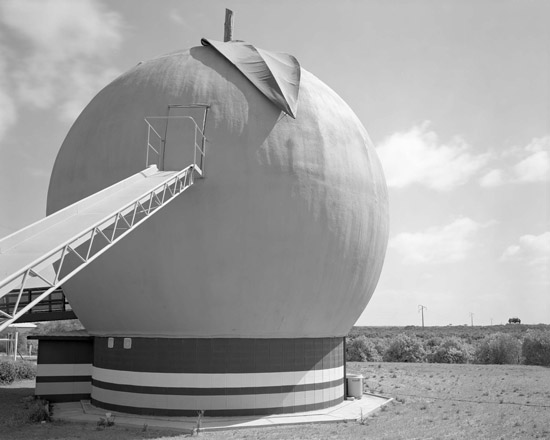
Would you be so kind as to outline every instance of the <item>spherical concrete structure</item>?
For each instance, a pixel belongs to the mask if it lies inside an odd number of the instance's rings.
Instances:
[[[386,185],[378,158],[360,121],[340,97],[316,77],[302,69],[296,120],[280,112],[242,73],[210,47],[197,47],[141,63],[105,87],[89,104],[72,127],[56,159],[48,194],[49,214],[145,168],[146,117],[167,115],[169,105],[208,104],[205,177],[71,280],[63,287],[75,312],[90,333],[97,336],[97,367],[103,376],[97,383],[108,382],[105,371],[126,370],[144,356],[150,356],[151,337],[168,345],[155,356],[180,351],[198,353],[204,351],[230,353],[230,344],[242,345],[240,353],[251,352],[257,366],[257,344],[265,344],[272,360],[284,351],[296,353],[299,346],[316,353],[310,360],[292,361],[293,366],[276,371],[304,371],[305,367],[332,370],[343,367],[342,340],[368,303],[379,278],[388,238],[388,211]],[[200,360],[191,368],[142,367],[141,372],[201,374]],[[164,166],[168,169],[184,168],[183,157],[167,146]],[[122,368],[108,350],[119,350],[122,357],[138,352],[142,343],[148,345]],[[104,407],[128,409],[127,401],[98,397],[96,402]],[[190,408],[220,410],[233,407],[210,402],[190,403]],[[342,393],[329,393],[319,399],[332,404],[342,399]],[[280,401],[262,404],[264,409],[291,407]],[[123,350],[123,338],[134,338],[130,349]],[[342,384],[341,372],[326,382]],[[176,403],[159,405],[167,415]],[[300,383],[274,380],[273,385]],[[292,408],[305,409],[293,400]],[[209,374],[226,374],[213,368]],[[246,411],[246,403],[234,408]],[[237,374],[249,372],[235,367]],[[141,407],[152,409],[150,402]]]

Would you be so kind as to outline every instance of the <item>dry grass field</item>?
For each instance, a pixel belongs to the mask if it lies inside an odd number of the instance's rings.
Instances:
[[[441,439],[550,439],[550,368],[516,365],[474,365],[383,363],[348,363],[348,371],[364,373],[366,391],[393,397],[394,402],[374,415],[361,421],[336,424],[324,424],[200,433],[199,437],[205,439]],[[150,438],[166,440],[186,438],[171,432],[154,431],[118,426],[97,430],[96,426],[57,422],[41,424],[25,423],[24,397],[32,394],[33,382],[8,387],[0,387],[0,440],[17,439],[94,439],[117,440]]]

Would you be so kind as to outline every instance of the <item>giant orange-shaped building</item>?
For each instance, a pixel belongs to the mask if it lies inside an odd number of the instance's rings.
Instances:
[[[259,414],[313,410],[339,404],[344,398],[344,338],[370,300],[382,268],[388,238],[388,206],[386,186],[381,166],[365,129],[348,105],[331,88],[302,68],[294,57],[262,50],[247,43],[203,40],[203,45],[141,63],[109,84],[91,101],[71,128],[55,161],[48,194],[49,214],[144,169],[149,122],[161,139],[154,161],[161,170],[181,169],[193,162],[193,123],[205,133],[203,178],[63,286],[71,305],[93,339],[91,402],[100,407],[136,413],[183,415],[205,410],[207,415]]]

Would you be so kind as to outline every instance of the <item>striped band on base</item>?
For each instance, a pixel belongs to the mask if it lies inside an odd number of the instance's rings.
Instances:
[[[109,340],[97,337],[95,341],[91,399],[93,404],[102,408],[140,414],[194,416],[199,409],[211,416],[282,413],[290,413],[330,407],[341,403],[344,398],[343,338],[295,339],[191,339],[133,338],[129,341]],[[120,368],[114,368],[118,362]]]
[[[52,402],[62,402],[77,401],[91,398],[92,385],[93,338],[89,337],[83,337],[59,336],[54,338],[38,336],[39,344],[37,374],[36,378],[35,395]]]
[[[342,402],[344,390],[342,376],[338,379],[327,382],[280,386],[258,386],[258,378],[250,377],[248,383],[245,376],[254,376],[249,374],[242,375],[227,375],[227,382],[242,383],[244,387],[196,387],[192,388],[172,387],[152,387],[140,385],[124,385],[98,381],[94,378],[92,384],[92,402],[98,406],[114,410],[113,404],[127,412],[143,414],[186,415],[196,415],[197,410],[205,410],[207,415],[231,415],[277,413],[304,411],[328,407]],[[157,377],[157,382],[164,382],[163,377]],[[307,376],[303,372],[296,375]],[[344,374],[342,366],[340,374]],[[208,380],[202,376],[202,381]]]
[[[60,402],[77,401],[90,398],[92,387],[92,364],[39,364],[37,367],[37,372],[35,390],[35,395],[52,402]]]

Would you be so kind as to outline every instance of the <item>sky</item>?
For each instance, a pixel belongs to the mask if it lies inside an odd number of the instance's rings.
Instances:
[[[140,62],[168,52],[200,45],[200,37],[222,40],[225,7],[235,11],[234,39],[244,39],[264,49],[289,53],[340,95],[357,114],[375,144],[386,175],[390,202],[390,237],[383,271],[375,294],[356,325],[421,325],[420,305],[425,306],[425,325],[486,325],[506,323],[510,317],[519,316],[524,323],[550,323],[550,37],[547,22],[550,6],[547,0],[332,0],[272,1],[126,0],[0,0],[0,238],[43,217],[50,174],[58,149],[74,120],[94,95],[116,77]]]

